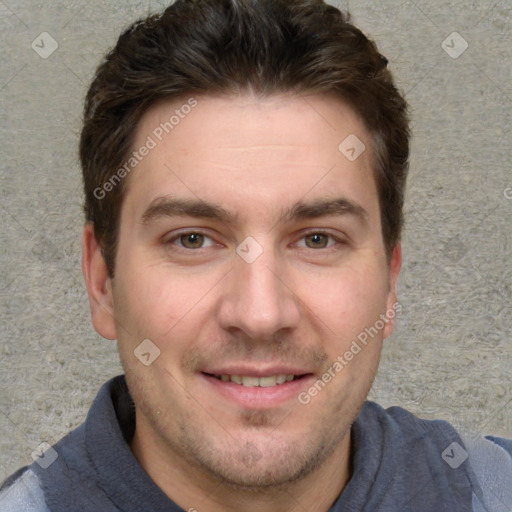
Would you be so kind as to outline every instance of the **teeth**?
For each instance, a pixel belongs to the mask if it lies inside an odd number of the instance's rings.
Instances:
[[[259,380],[259,386],[264,387],[271,387],[276,385],[277,383],[277,376],[271,376],[267,377],[262,377],[255,380]],[[244,380],[244,384],[245,386],[245,382]]]
[[[248,376],[242,376],[242,384],[245,386],[250,387],[254,387],[259,385],[259,379],[258,377]]]
[[[293,374],[289,375],[282,375],[259,377],[252,376],[228,375],[222,374],[224,375],[215,375],[216,378],[225,382],[229,382],[229,381],[248,387],[270,387],[288,382],[293,381],[295,377]]]

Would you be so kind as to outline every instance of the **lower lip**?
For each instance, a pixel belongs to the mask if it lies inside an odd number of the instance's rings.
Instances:
[[[314,375],[307,375],[299,379],[269,387],[254,386],[254,387],[245,386],[231,382],[226,382],[209,375],[202,373],[200,375],[213,390],[242,407],[255,409],[272,408],[283,404],[292,399],[296,400],[300,392],[309,387],[314,379]]]

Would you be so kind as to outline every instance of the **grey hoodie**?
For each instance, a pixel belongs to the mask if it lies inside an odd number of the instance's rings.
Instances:
[[[490,437],[463,441],[457,432],[446,422],[421,420],[398,406],[385,409],[367,400],[352,427],[353,471],[352,477],[328,512],[463,512],[512,512],[512,440]],[[135,429],[135,410],[123,375],[104,383],[93,403],[84,423],[61,440],[43,457],[9,477],[0,490],[0,512],[179,512],[183,511],[156,486],[136,460],[128,446]]]

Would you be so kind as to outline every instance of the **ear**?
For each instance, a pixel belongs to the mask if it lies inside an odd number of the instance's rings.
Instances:
[[[92,223],[87,223],[84,227],[82,241],[82,269],[90,303],[90,307],[93,326],[98,333],[105,338],[112,340],[116,338],[116,333],[114,317],[114,306],[112,292],[112,285],[103,256],[101,249],[95,237]]]
[[[398,303],[396,289],[397,282],[400,271],[402,260],[400,243],[397,243],[392,252],[391,259],[389,265],[389,288],[386,306],[386,315],[388,320],[384,328],[384,338],[387,338],[393,332],[394,326],[394,320],[397,312],[401,311],[401,305]]]

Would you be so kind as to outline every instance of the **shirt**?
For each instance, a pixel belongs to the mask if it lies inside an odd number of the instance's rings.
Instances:
[[[464,441],[450,424],[441,420],[423,420],[399,407],[384,409],[374,402],[366,401],[351,428],[352,476],[328,512],[449,512],[510,512],[512,508],[512,440],[490,437]],[[119,376],[104,384],[92,404],[85,422],[62,439],[31,465],[20,470],[5,481],[0,492],[0,512],[143,512],[183,512],[180,508],[153,482],[131,452],[129,444],[135,430],[135,407],[129,393],[124,376]],[[201,503],[193,507],[201,512]]]

